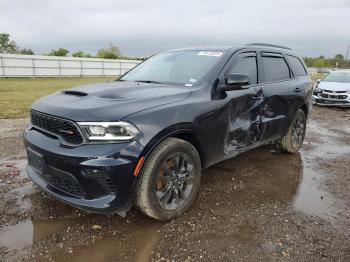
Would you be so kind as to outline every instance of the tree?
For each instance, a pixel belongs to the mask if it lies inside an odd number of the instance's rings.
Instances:
[[[86,53],[82,51],[78,51],[72,54],[73,57],[80,57],[91,58],[92,56],[88,53]]]
[[[350,68],[350,61],[345,60],[345,57],[341,54],[337,54],[332,58],[326,58],[323,56],[319,56],[318,58],[310,57],[305,57],[303,58],[305,62],[308,67],[315,67],[320,68],[324,67],[333,68],[337,67],[340,68]]]
[[[116,59],[121,56],[121,53],[118,47],[117,47],[112,44],[111,43],[109,48],[104,48],[97,51],[96,57],[100,58],[111,59]]]
[[[46,55],[51,56],[60,56],[64,57],[68,55],[67,54],[70,52],[68,50],[63,48],[60,48],[56,50],[52,50]]]
[[[337,54],[333,57],[336,59],[342,61],[340,60],[344,60],[344,56],[341,54]]]
[[[34,51],[33,53],[32,49],[24,49],[26,48],[22,49],[18,52],[21,54],[30,55],[34,55]]]
[[[0,33],[0,53],[7,53],[14,54],[18,52],[18,47],[14,40],[10,40],[10,35],[6,33]]]
[[[314,60],[313,66],[318,68],[322,68],[329,67],[330,65],[328,61],[329,60],[327,60],[323,58],[318,58],[318,60],[317,58],[315,62]]]

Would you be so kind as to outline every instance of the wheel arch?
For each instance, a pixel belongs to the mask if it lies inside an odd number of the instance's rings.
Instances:
[[[142,154],[147,161],[147,158],[160,143],[166,139],[170,137],[181,139],[193,145],[197,151],[200,157],[202,167],[206,167],[206,156],[204,144],[204,140],[201,135],[200,131],[195,128],[187,127],[178,128],[174,129],[175,128],[169,128],[159,133],[150,140],[145,147]]]
[[[198,153],[201,161],[201,166],[204,167],[206,162],[205,163],[206,158],[205,157],[205,153],[202,145],[199,139],[195,134],[195,133],[190,132],[186,131],[184,132],[180,132],[176,134],[171,135],[171,137],[181,139],[188,142],[194,146]]]
[[[308,117],[309,111],[308,106],[306,104],[302,104],[300,108],[305,114],[306,117]]]

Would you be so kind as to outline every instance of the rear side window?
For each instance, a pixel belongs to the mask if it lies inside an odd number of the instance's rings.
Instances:
[[[264,68],[265,80],[267,82],[278,81],[283,80],[290,79],[290,71],[288,66],[286,62],[283,57],[266,56],[262,56],[262,63]]]
[[[293,56],[287,55],[286,57],[289,64],[290,65],[293,72],[295,76],[306,76],[307,74],[305,69],[302,63],[298,58]]]
[[[248,75],[250,80],[250,84],[257,84],[257,61],[255,56],[249,56],[247,57],[241,57],[234,66],[229,72],[232,73],[237,73],[244,74]]]

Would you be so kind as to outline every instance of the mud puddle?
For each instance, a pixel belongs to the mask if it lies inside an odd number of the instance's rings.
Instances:
[[[337,201],[333,195],[326,191],[321,189],[320,186],[321,183],[324,178],[325,174],[316,172],[310,168],[305,168],[303,175],[303,179],[299,186],[293,201],[293,204],[295,208],[302,211],[308,215],[315,215],[328,220],[332,220],[337,218],[337,214],[339,210],[339,206],[335,205]]]
[[[111,237],[97,241],[91,247],[90,245],[85,247],[79,248],[73,252],[68,256],[56,256],[55,261],[66,261],[81,262],[108,261],[112,259],[114,260],[143,262],[150,261],[153,253],[154,248],[159,240],[160,236],[157,223],[144,223],[138,229],[128,233],[126,237],[121,239],[117,236]]]
[[[62,229],[67,225],[68,221],[63,221],[41,222],[35,222],[30,220],[26,220],[17,224],[8,226],[0,231],[0,246],[6,248],[10,251],[13,249],[18,249],[31,247],[33,244]]]
[[[88,221],[79,219],[52,220],[50,221],[35,221],[27,220],[14,225],[7,226],[0,231],[0,248],[6,248],[6,257],[16,260],[21,258],[22,255],[32,251],[34,254],[38,246],[40,248],[41,242],[51,238],[64,240],[58,243],[58,248],[62,250],[64,254],[57,252],[53,255],[55,261],[74,261],[78,262],[82,261],[86,262],[91,261],[104,261],[112,259],[127,261],[150,261],[154,247],[157,243],[160,235],[158,229],[157,223],[153,221],[146,222],[135,228],[131,225],[127,232],[117,234],[116,231],[109,236],[100,237],[95,233],[90,234],[89,239],[92,235],[92,242],[86,241],[87,246],[83,246],[73,249],[63,241],[70,239],[70,234],[72,231],[75,238],[79,232],[73,232],[73,228],[78,224],[83,227],[84,224],[88,224]],[[79,239],[82,243],[78,244],[84,244],[84,240]],[[43,251],[40,256],[45,256]],[[36,256],[32,254],[32,259]]]
[[[283,202],[308,215],[314,215],[330,221],[337,218],[339,208],[342,208],[341,201],[322,188],[322,184],[327,174],[320,170],[317,170],[314,160],[320,156],[315,150],[315,155],[302,152],[295,155],[288,155],[266,148],[262,148],[248,152],[231,160],[220,163],[204,171],[204,184],[208,184],[209,188],[213,184],[217,184],[219,188],[223,188],[230,195],[228,203],[233,205],[247,201],[254,201],[263,204],[270,201],[276,201]],[[222,211],[226,214],[230,214],[234,209],[228,210],[223,202]],[[221,197],[215,195],[214,199],[220,199]],[[230,179],[235,183],[230,183]],[[220,209],[217,214],[221,214]],[[220,202],[216,205],[221,206]],[[333,157],[332,153],[328,155]],[[329,161],[333,161],[331,157]]]

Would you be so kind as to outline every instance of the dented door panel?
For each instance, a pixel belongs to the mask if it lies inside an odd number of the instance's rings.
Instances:
[[[252,145],[260,140],[262,131],[261,126],[261,110],[263,103],[263,93],[261,87],[252,87],[248,90],[238,92],[241,92],[228,97],[229,100],[226,111],[227,116],[226,127],[226,132],[224,142],[224,154],[229,155],[242,148]],[[243,95],[242,92],[245,92]]]
[[[300,107],[301,101],[299,101],[300,94],[295,92],[294,91],[296,84],[296,80],[292,79],[290,80],[273,83],[265,84],[263,87],[264,97],[265,97],[261,113],[261,122],[263,130],[262,139],[263,141],[267,141],[277,139],[285,134],[289,128],[289,124],[294,115],[294,109]]]
[[[262,132],[261,117],[261,112],[264,99],[264,94],[261,85],[258,84],[260,72],[258,64],[257,55],[255,50],[245,50],[233,56],[224,71],[222,78],[230,72],[247,74],[250,78],[251,82],[250,88],[225,92],[225,96],[222,101],[223,103],[221,115],[219,122],[219,134],[222,135],[220,140],[219,151],[223,153],[223,158],[227,158],[232,156],[254,144],[260,141]],[[255,58],[256,67],[254,71],[254,59],[251,58]]]

